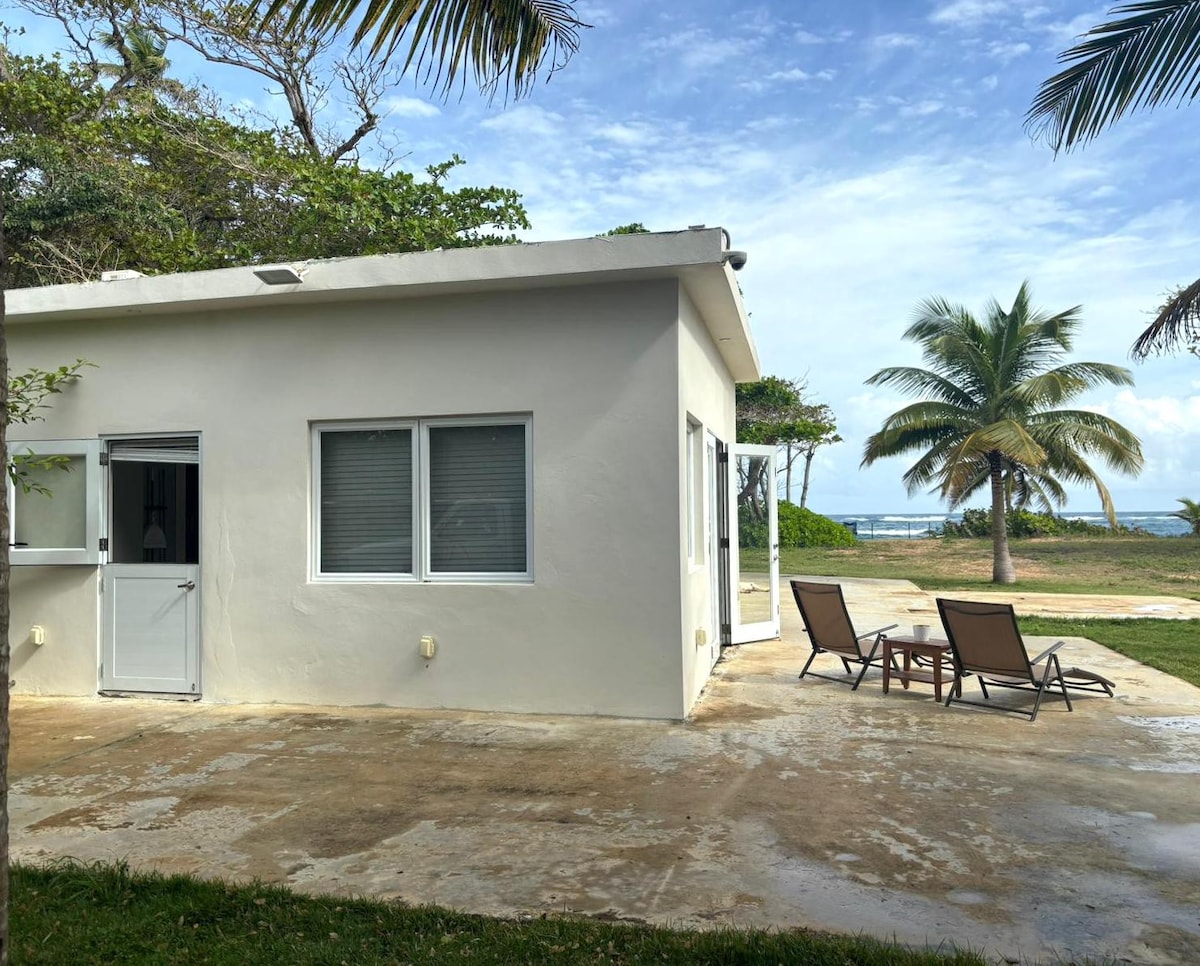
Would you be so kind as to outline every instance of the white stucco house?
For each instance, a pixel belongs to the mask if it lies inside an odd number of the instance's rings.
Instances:
[[[730,547],[726,453],[734,438],[734,383],[760,377],[741,296],[722,229],[321,261],[270,272],[247,268],[18,290],[7,296],[11,370],[51,369],[81,357],[94,364],[45,411],[45,420],[12,428],[11,454],[60,454],[69,469],[34,470],[53,493],[13,491],[12,674],[17,692],[68,695],[146,694],[224,702],[285,702],[683,718],[688,715],[725,641],[777,633],[778,617],[749,626],[738,620],[736,547]]]

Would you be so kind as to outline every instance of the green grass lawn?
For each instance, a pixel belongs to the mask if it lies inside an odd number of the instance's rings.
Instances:
[[[519,922],[374,901],[306,897],[272,886],[233,887],[186,877],[132,874],[123,866],[88,866],[63,862],[49,868],[13,868],[11,961],[15,964],[210,964],[288,966],[299,964],[503,963],[608,964],[811,964],[815,966],[983,966],[987,961],[971,953],[916,952],[870,940],[800,931],[730,931],[691,932],[556,916]]]
[[[1124,655],[1200,687],[1200,620],[1183,621],[1155,619],[1091,619],[1075,620],[1058,618],[1024,617],[1018,621],[1023,634],[1053,637],[1085,637]]]

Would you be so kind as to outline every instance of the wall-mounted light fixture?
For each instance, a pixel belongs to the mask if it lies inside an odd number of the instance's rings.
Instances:
[[[296,284],[302,282],[305,269],[296,267],[292,265],[273,265],[261,266],[252,270],[259,280],[268,285],[275,285]]]

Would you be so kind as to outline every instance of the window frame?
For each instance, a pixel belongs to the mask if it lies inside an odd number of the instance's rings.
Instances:
[[[685,490],[686,558],[690,568],[695,569],[705,562],[706,554],[702,553],[700,529],[701,517],[698,484],[697,464],[702,457],[703,425],[688,414],[685,420],[684,447],[685,469]]]
[[[310,580],[321,583],[454,584],[520,584],[533,582],[533,442],[531,413],[365,420],[315,421],[310,424],[311,483],[310,546]],[[466,426],[520,426],[524,427],[525,525],[526,566],[523,572],[434,572],[431,565],[430,472],[430,429]],[[413,556],[411,573],[327,573],[320,570],[321,526],[321,434],[327,432],[360,432],[372,430],[408,430],[412,432],[412,468]]]
[[[101,466],[101,439],[9,440],[9,459],[22,455],[79,457],[83,459],[84,473],[84,548],[29,548],[10,545],[10,566],[100,565],[102,561],[101,541],[104,499],[104,479]],[[10,542],[17,532],[18,514],[16,487],[6,469],[5,484],[8,494]]]

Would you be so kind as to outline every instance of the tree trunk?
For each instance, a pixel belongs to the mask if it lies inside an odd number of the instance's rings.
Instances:
[[[9,689],[10,655],[9,631],[10,615],[9,601],[10,579],[9,559],[10,525],[7,479],[0,479],[0,966],[7,966],[9,958],[9,844],[8,825],[9,805],[8,788],[9,718],[10,698]],[[8,363],[5,330],[5,295],[8,279],[8,260],[4,229],[5,201],[3,185],[0,185],[0,468],[7,475],[8,377]]]
[[[1004,584],[1016,583],[1016,576],[1009,549],[1005,512],[1005,489],[999,454],[995,453],[989,455],[991,467],[992,514],[993,564],[993,582]]]
[[[760,501],[758,497],[766,476],[765,472],[767,464],[765,459],[758,457],[752,457],[747,460],[746,480],[739,491],[737,499],[737,506],[749,506],[752,518],[757,521],[766,520],[765,504]]]
[[[799,504],[800,508],[805,508],[809,489],[811,466],[815,453],[815,447],[807,450],[804,454],[805,461],[802,486],[801,497]]]

